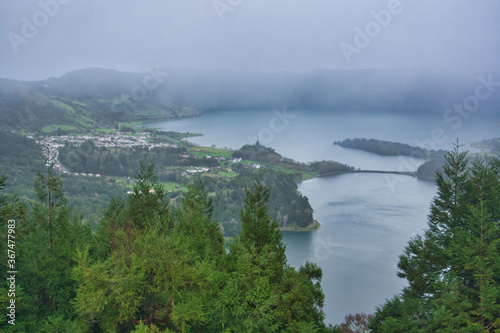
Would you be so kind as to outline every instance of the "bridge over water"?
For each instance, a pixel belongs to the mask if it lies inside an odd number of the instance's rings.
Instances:
[[[406,172],[402,171],[395,171],[375,170],[354,170],[350,171],[343,171],[327,173],[319,175],[319,177],[322,177],[335,175],[349,173],[370,173],[389,174],[405,175],[408,176],[417,177],[417,172],[415,171],[410,171]]]

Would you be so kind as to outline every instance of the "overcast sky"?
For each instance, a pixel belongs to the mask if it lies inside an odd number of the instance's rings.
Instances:
[[[479,74],[500,68],[500,0],[443,1],[439,0],[389,0],[385,1],[331,0],[327,1],[303,0],[78,0],[0,0],[0,77],[28,80],[44,79],[82,68],[99,67],[128,71],[143,72],[146,66],[187,67],[201,69],[237,69],[268,72],[285,71],[301,72],[320,69],[401,68],[463,70],[475,71]]]

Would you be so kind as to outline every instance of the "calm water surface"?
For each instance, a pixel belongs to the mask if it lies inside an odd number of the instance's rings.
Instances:
[[[434,183],[406,176],[379,174],[345,174],[336,176],[313,179],[299,183],[299,190],[308,197],[314,212],[314,217],[323,224],[320,230],[311,232],[285,232],[283,240],[287,247],[287,257],[290,264],[300,266],[308,260],[318,263],[323,270],[322,286],[326,297],[325,305],[326,321],[334,324],[342,322],[345,314],[361,312],[373,313],[376,306],[400,292],[406,282],[396,277],[398,258],[408,240],[426,227],[426,219],[431,201],[436,192]],[[416,170],[423,160],[397,157],[384,157],[364,152],[333,146],[332,142],[356,137],[375,138],[440,149],[449,149],[459,136],[462,144],[497,137],[500,132],[494,121],[477,118],[465,120],[460,129],[452,129],[439,115],[422,117],[376,114],[359,114],[348,112],[334,114],[325,112],[256,110],[249,112],[223,111],[211,112],[202,117],[150,124],[148,126],[172,131],[201,133],[205,135],[189,139],[194,143],[235,149],[246,143],[254,143],[257,139],[263,144],[271,147],[284,156],[303,162],[319,160],[333,160],[363,169],[382,170]],[[440,140],[433,139],[432,134],[437,129],[441,131]]]

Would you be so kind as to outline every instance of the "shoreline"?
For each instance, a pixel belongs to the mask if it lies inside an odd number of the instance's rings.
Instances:
[[[279,227],[278,229],[283,232],[306,232],[310,231],[319,230],[321,227],[321,223],[315,219],[314,219],[312,223],[306,227],[291,226],[283,227]]]
[[[313,223],[306,227],[299,227],[295,226],[285,227],[278,227],[278,229],[282,232],[308,232],[318,230],[321,228],[321,223],[318,221],[314,219]],[[228,237],[230,236],[224,236],[224,238],[225,242],[233,240],[234,236]]]

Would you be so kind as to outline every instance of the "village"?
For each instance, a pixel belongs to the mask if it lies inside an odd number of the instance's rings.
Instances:
[[[93,147],[118,148],[124,148],[145,147],[149,150],[156,147],[177,147],[177,145],[163,142],[161,143],[152,143],[147,140],[150,136],[150,132],[138,132],[133,135],[129,134],[115,133],[102,133],[90,135],[72,135],[50,136],[39,136],[35,138],[31,135],[26,137],[36,140],[36,143],[42,146],[43,154],[48,164],[54,163],[54,169],[66,174],[76,176],[101,177],[101,174],[83,173],[70,172],[59,160],[59,149],[63,147],[67,144],[76,145],[80,145],[89,140],[93,142]]]
[[[146,140],[152,135],[148,132],[138,132],[133,135],[129,134],[115,133],[106,133],[90,135],[72,135],[50,136],[40,136],[36,138],[36,142],[42,146],[55,149],[63,147],[66,143],[71,144],[78,145],[88,140],[92,140],[95,147],[118,148],[131,148],[141,146],[145,146],[150,149],[156,147],[177,147],[177,145],[166,143],[153,143]],[[33,138],[33,136],[28,136],[28,138]]]
[[[158,147],[168,147],[177,148],[178,145],[165,142],[155,143],[148,141],[151,135],[149,132],[136,132],[134,135],[121,133],[101,133],[89,135],[72,135],[50,136],[39,136],[35,137],[31,135],[27,137],[36,141],[42,148],[42,152],[46,160],[47,166],[53,163],[53,168],[58,171],[66,175],[90,177],[101,177],[100,174],[77,172],[73,172],[66,167],[59,159],[59,149],[68,144],[78,146],[82,145],[85,141],[93,141],[93,149],[102,147],[111,149],[122,148],[126,148],[145,147],[149,150]],[[191,167],[184,170],[183,176],[209,172],[215,168],[203,167]],[[239,163],[243,159],[237,158],[213,157],[219,161],[228,161],[232,163]],[[181,158],[186,158],[190,155],[182,155]],[[260,165],[253,165],[254,168],[260,168]],[[207,155],[206,158],[211,160],[212,156]],[[130,176],[124,178],[131,180]]]

